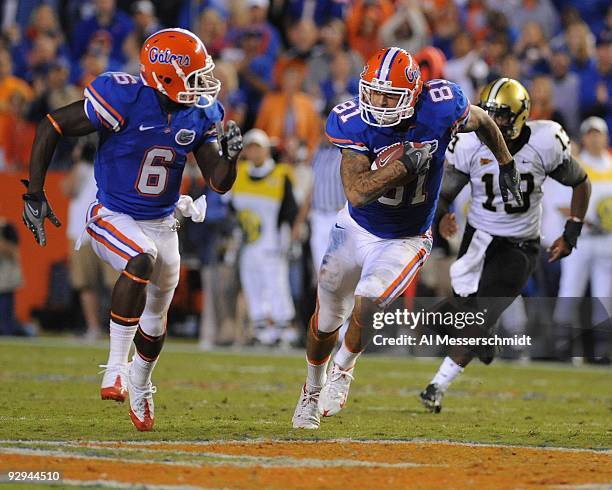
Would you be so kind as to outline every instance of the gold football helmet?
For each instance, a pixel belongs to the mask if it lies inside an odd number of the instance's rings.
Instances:
[[[483,90],[481,94],[479,106],[486,111],[494,120],[500,129],[505,139],[510,140],[517,138],[529,116],[530,108],[530,97],[524,86],[519,82],[513,79],[507,78],[500,78],[488,84]]]

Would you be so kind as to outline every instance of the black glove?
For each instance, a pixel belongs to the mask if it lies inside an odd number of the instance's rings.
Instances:
[[[220,155],[229,160],[235,160],[243,149],[242,135],[240,129],[234,120],[229,120],[227,124],[227,131],[224,130],[222,123],[217,123],[217,134],[220,151]]]
[[[44,227],[44,219],[48,218],[54,226],[59,227],[62,225],[52,210],[50,205],[47,200],[43,190],[38,192],[23,194],[24,206],[24,210],[22,216],[24,224],[31,230],[38,244],[42,246],[46,246],[46,237]],[[29,184],[27,180],[21,180],[27,188]]]
[[[565,224],[564,231],[562,236],[567,243],[572,249],[576,247],[578,238],[580,236],[583,225],[583,222],[576,219],[568,219]]]
[[[412,143],[407,141],[403,143],[404,147],[404,152],[403,156],[399,158],[405,166],[409,173],[415,175],[424,173],[428,170],[431,158],[432,145],[428,143],[424,144],[416,143]]]
[[[507,164],[499,166],[499,185],[503,201],[508,203],[509,199],[509,191],[515,199],[518,206],[523,206],[523,198],[520,189],[520,174],[516,168],[514,160]]]

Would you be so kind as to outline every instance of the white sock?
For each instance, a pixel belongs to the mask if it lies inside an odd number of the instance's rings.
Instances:
[[[328,364],[329,361],[325,361],[324,363],[318,365],[312,364],[307,360],[307,379],[306,383],[308,391],[317,391],[321,389],[324,383],[325,378]]]
[[[439,385],[442,390],[444,391],[448,388],[451,383],[464,369],[447,356],[442,363],[438,371],[430,383],[434,384],[435,383]]]
[[[110,347],[107,365],[126,364],[128,361],[128,356],[138,325],[128,326],[121,325],[111,320],[110,323]]]
[[[157,362],[157,359],[153,361],[146,361],[136,352],[135,352],[132,359],[132,364],[130,372],[130,380],[136,387],[146,387],[151,381],[151,374]]]
[[[340,347],[336,353],[334,357],[334,362],[340,366],[344,370],[349,370],[353,368],[355,364],[357,359],[361,354],[361,352],[355,353],[351,352],[346,346],[346,343],[343,341]]]

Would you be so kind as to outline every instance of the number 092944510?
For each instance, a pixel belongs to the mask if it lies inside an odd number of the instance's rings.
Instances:
[[[9,471],[0,474],[0,482],[30,482],[37,481],[35,482],[48,481],[61,481],[63,477],[62,472],[56,471]]]

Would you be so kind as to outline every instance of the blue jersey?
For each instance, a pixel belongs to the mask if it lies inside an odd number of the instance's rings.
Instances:
[[[342,149],[348,149],[368,156],[372,162],[379,152],[390,145],[400,142],[430,142],[436,148],[428,171],[407,185],[394,188],[377,200],[364,206],[356,208],[349,204],[350,215],[358,224],[371,233],[382,238],[396,238],[420,235],[430,228],[433,220],[441,186],[446,148],[457,129],[469,119],[470,102],[457,84],[443,80],[433,80],[425,83],[415,108],[415,114],[401,126],[402,130],[397,127],[377,127],[369,125],[360,118],[359,101],[355,98],[338,105],[331,112],[326,123],[326,133],[331,142]]]
[[[97,77],[85,90],[85,113],[100,134],[100,143],[94,162],[95,176],[98,187],[97,199],[108,209],[126,214],[137,220],[157,219],[172,214],[179,196],[179,191],[187,155],[201,144],[216,140],[215,123],[222,120],[224,115],[223,107],[217,102],[205,109],[190,107],[169,113],[163,110],[154,89],[144,85],[141,81],[126,73],[108,72]]]

